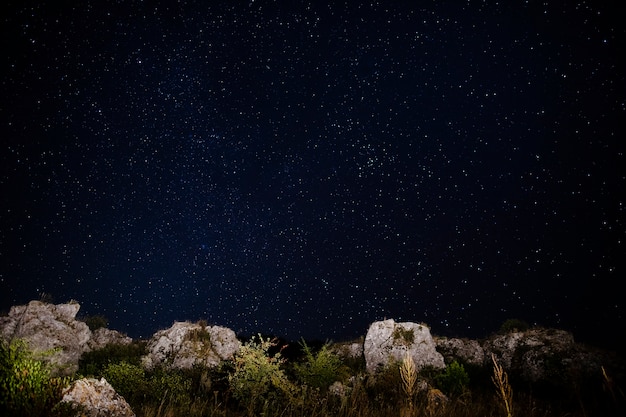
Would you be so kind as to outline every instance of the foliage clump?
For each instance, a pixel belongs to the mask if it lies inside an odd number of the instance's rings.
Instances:
[[[108,319],[105,317],[101,315],[95,315],[91,316],[86,316],[83,320],[87,325],[92,332],[100,328],[107,328],[108,326]]]
[[[192,380],[183,371],[165,370],[160,368],[147,372],[140,366],[123,362],[108,365],[103,372],[103,376],[119,394],[123,396],[134,409],[144,403],[157,402],[167,400],[169,404],[179,405],[189,403],[191,399]]]
[[[470,381],[469,376],[463,365],[456,361],[453,361],[447,366],[443,372],[435,376],[434,380],[439,389],[448,395],[458,396],[463,393],[468,386]]]
[[[0,341],[0,415],[9,417],[16,416],[27,416],[32,417],[61,415],[62,407],[59,403],[62,397],[62,391],[70,382],[69,377],[52,377],[50,367],[42,361],[35,359],[23,340],[15,340],[9,343]]]
[[[133,365],[139,366],[141,363],[141,357],[146,354],[146,341],[135,341],[129,344],[119,344],[117,343],[109,344],[99,349],[83,353],[79,362],[79,367],[78,372],[80,375],[91,376],[101,375],[107,365],[124,362]]]
[[[513,332],[523,332],[529,329],[530,325],[526,321],[518,319],[508,319],[500,326],[499,333],[503,334],[507,334]]]
[[[414,343],[415,338],[414,329],[407,329],[401,326],[396,326],[394,330],[392,335],[394,340],[402,343],[408,346]]]
[[[336,381],[344,381],[349,375],[349,368],[345,366],[339,357],[330,350],[330,345],[326,342],[315,355],[303,339],[300,344],[304,353],[304,362],[294,364],[294,371],[297,379],[302,383],[312,388],[319,389],[324,392]]]
[[[289,402],[296,397],[297,387],[289,380],[281,367],[284,362],[280,352],[270,355],[270,350],[277,344],[269,338],[265,339],[260,335],[243,345],[233,359],[234,370],[229,376],[229,384],[234,398],[238,400],[241,405],[245,407],[250,415],[267,407],[273,403],[286,400]]]

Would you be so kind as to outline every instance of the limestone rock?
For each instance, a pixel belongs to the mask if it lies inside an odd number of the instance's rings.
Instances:
[[[436,337],[434,338],[437,350],[439,352],[444,356],[446,363],[450,363],[455,360],[459,362],[473,365],[482,366],[484,363],[485,354],[481,345],[478,341],[469,339],[450,338],[442,337]]]
[[[54,354],[43,355],[42,359],[54,365],[55,374],[72,374],[78,369],[78,362],[84,351],[88,348],[87,343],[91,337],[91,331],[85,323],[75,320],[76,315],[81,307],[78,303],[50,304],[38,301],[31,301],[26,305],[12,306],[8,315],[0,318],[0,337],[5,340],[19,338],[27,341],[30,349],[35,353],[48,352],[55,350]]]
[[[175,322],[170,328],[156,332],[147,344],[148,353],[143,359],[144,366],[150,368],[158,364],[163,364],[169,367],[179,369],[188,369],[198,364],[208,367],[215,367],[222,361],[233,357],[240,347],[240,343],[233,331],[225,327],[217,326],[203,326],[199,324],[187,322]]]
[[[357,359],[363,357],[363,342],[346,342],[344,343],[338,343],[331,346],[333,352],[342,358],[351,359]]]
[[[99,328],[92,332],[92,336],[88,343],[89,349],[92,350],[96,350],[104,347],[109,344],[126,345],[130,344],[133,340],[129,337],[117,331],[105,328]]]
[[[364,353],[367,373],[374,373],[379,366],[386,366],[392,361],[401,361],[407,353],[411,356],[418,370],[427,366],[441,369],[445,367],[443,356],[437,350],[428,326],[410,322],[395,323],[393,319],[371,323],[364,341]]]
[[[532,382],[542,381],[560,383],[574,375],[580,376],[599,372],[602,360],[598,353],[587,349],[575,342],[572,334],[564,330],[536,328],[525,331],[493,336],[484,342],[485,359],[490,361],[492,352],[503,367],[522,376],[526,380]]]
[[[80,407],[82,416],[89,417],[135,417],[134,413],[124,398],[118,394],[108,382],[103,378],[99,380],[91,378],[77,380],[73,382],[64,393],[62,401]]]

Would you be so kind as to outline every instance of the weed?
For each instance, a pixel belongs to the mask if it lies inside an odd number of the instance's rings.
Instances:
[[[402,382],[402,386],[405,393],[406,394],[408,410],[409,414],[411,414],[414,406],[413,400],[416,392],[417,372],[416,368],[415,363],[412,357],[407,353],[403,359],[400,368],[400,374]]]
[[[414,329],[407,329],[399,325],[397,325],[394,329],[392,336],[394,341],[398,341],[403,344],[408,346],[414,343],[415,338]]]
[[[332,383],[345,380],[348,376],[349,370],[342,362],[340,358],[329,349],[329,344],[324,344],[316,354],[313,354],[310,348],[303,339],[300,344],[305,355],[304,363],[296,363],[294,366],[294,371],[298,380],[303,383],[313,388],[319,389],[325,392]]]
[[[492,354],[493,369],[494,375],[491,377],[497,391],[497,395],[500,399],[503,406],[506,411],[507,417],[513,417],[513,405],[512,400],[513,395],[512,388],[508,380],[508,375],[498,363],[494,355]]]
[[[62,397],[62,391],[70,382],[69,377],[51,377],[51,368],[43,362],[35,359],[26,342],[16,339],[10,343],[0,342],[0,415],[9,417],[16,416],[46,416],[58,414],[60,407],[56,407]]]

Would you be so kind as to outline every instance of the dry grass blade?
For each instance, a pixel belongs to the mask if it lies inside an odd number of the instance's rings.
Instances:
[[[498,397],[500,398],[505,409],[508,417],[513,417],[512,400],[512,388],[509,383],[508,376],[501,366],[497,361],[494,354],[491,355],[492,358],[494,374],[491,379],[496,387]]]

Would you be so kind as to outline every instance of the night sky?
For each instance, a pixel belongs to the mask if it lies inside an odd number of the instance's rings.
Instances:
[[[146,337],[178,320],[207,320],[245,334],[272,334],[288,338],[348,340],[365,334],[370,322],[386,318],[427,323],[434,335],[486,337],[511,318],[572,331],[577,340],[612,346],[624,335],[625,304],[620,282],[626,278],[625,73],[619,58],[625,49],[625,16],[603,2],[471,1],[308,2],[260,1],[118,1],[42,2],[10,1],[1,8],[2,62],[0,83],[0,311],[48,294],[57,302],[79,300],[84,315],[105,315],[111,327],[135,337]]]

